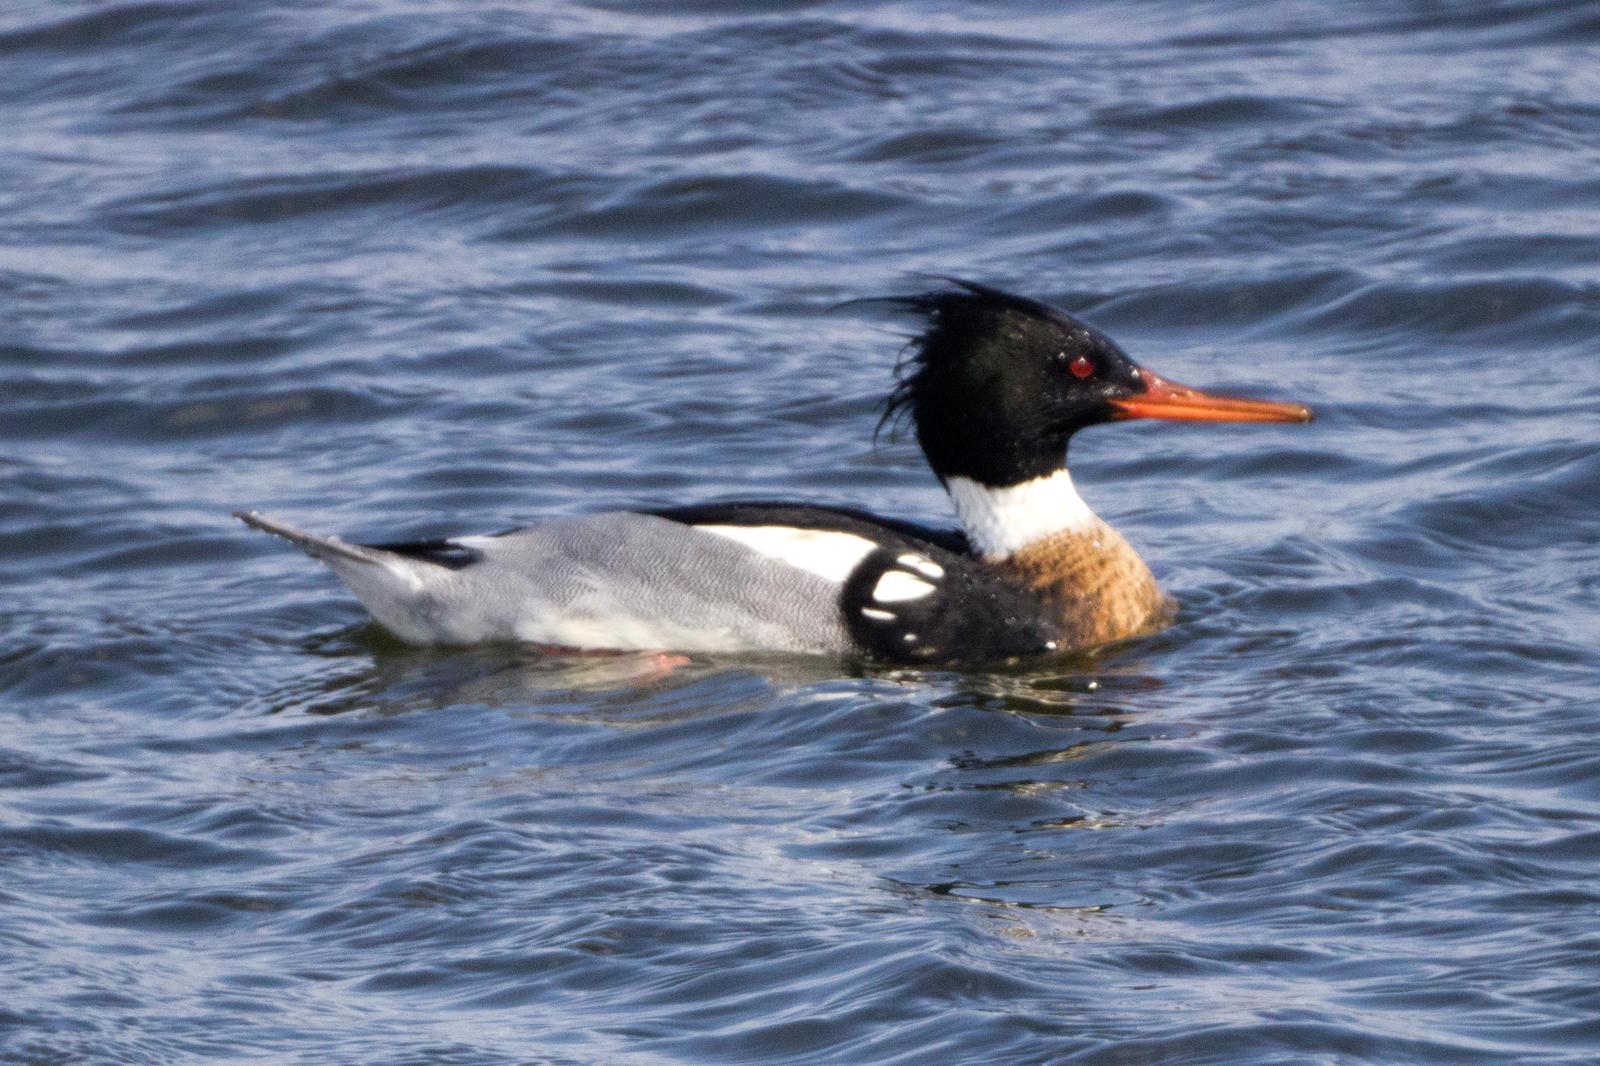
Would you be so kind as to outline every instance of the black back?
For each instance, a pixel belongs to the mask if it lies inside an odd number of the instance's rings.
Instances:
[[[688,525],[738,525],[749,526],[772,525],[853,533],[881,543],[891,540],[895,545],[910,548],[931,544],[962,556],[970,552],[965,534],[961,530],[931,527],[908,521],[882,517],[861,509],[769,501],[731,501],[639,511]]]
[[[460,570],[480,560],[483,556],[480,552],[447,539],[430,540],[376,544],[366,544],[361,546],[393,553],[408,558],[430,563],[452,570]]]

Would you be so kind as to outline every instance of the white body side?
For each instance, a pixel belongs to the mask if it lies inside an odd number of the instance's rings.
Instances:
[[[835,531],[770,525],[762,526],[737,526],[707,525],[696,529],[738,542],[760,554],[817,575],[841,587],[856,567],[876,546],[873,542],[857,535]]]

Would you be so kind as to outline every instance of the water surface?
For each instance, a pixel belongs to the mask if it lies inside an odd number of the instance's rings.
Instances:
[[[1585,2],[1080,4],[822,3],[204,3],[16,4],[0,13],[7,138],[0,173],[0,1047],[8,1061],[602,1062],[1591,1063],[1600,1053],[1600,700],[1600,344],[1600,20]],[[325,572],[225,516],[255,506],[358,539],[441,535],[602,508],[754,495],[816,499],[938,521],[948,509],[911,443],[870,439],[905,325],[838,302],[918,287],[922,273],[958,273],[1046,298],[1091,318],[1149,366],[1180,380],[1314,404],[1312,427],[1109,426],[1074,442],[1074,474],[1087,499],[1143,550],[1183,608],[1172,629],[1097,659],[1004,673],[864,672],[830,662],[701,659],[663,678],[631,662],[544,660],[512,648],[414,652],[383,638]]]

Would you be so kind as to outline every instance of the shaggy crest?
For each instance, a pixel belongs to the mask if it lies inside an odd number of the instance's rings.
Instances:
[[[873,435],[876,441],[888,426],[892,440],[910,419],[925,371],[940,361],[964,356],[967,344],[976,333],[1004,328],[1003,319],[1010,315],[1016,319],[1015,328],[1030,320],[1053,328],[1097,333],[1085,324],[1044,303],[972,281],[938,274],[933,277],[957,287],[863,302],[882,302],[902,311],[923,316],[928,323],[922,332],[909,338],[898,358],[894,372],[896,384],[881,405],[881,414]]]

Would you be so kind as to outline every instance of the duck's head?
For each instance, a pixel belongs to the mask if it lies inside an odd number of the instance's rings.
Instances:
[[[1306,406],[1216,395],[1173,383],[1136,364],[1114,341],[1087,323],[1042,303],[969,282],[953,281],[955,287],[904,298],[897,303],[927,316],[927,328],[913,340],[899,370],[899,381],[885,407],[885,421],[908,414],[933,471],[948,485],[954,477],[992,488],[1005,488],[1047,477],[1063,469],[1068,441],[1077,430],[1100,423],[1140,418],[1228,422],[1308,422],[1313,416]]]

